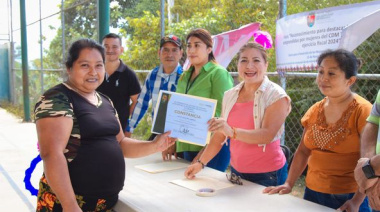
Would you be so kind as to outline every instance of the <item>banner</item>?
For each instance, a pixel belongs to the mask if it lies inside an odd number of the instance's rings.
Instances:
[[[328,49],[347,48],[347,50],[352,50],[358,46],[358,41],[362,42],[372,34],[376,29],[375,21],[380,22],[379,19],[374,18],[376,14],[380,11],[380,1],[373,1],[364,3],[347,5],[291,15],[278,20],[276,24],[276,50],[277,70],[281,72],[292,71],[304,71],[315,70],[317,65],[316,60],[320,53]],[[351,35],[351,33],[344,33],[346,29],[354,30],[361,29],[354,35],[361,37],[351,46],[347,41],[346,37]],[[366,23],[359,22],[366,19]],[[340,45],[341,41],[345,41]],[[347,40],[352,41],[352,38]],[[359,25],[354,23],[361,23]]]
[[[260,29],[260,23],[252,23],[241,27],[238,29],[229,31],[213,36],[212,35],[213,41],[213,52],[217,62],[222,66],[226,68],[242,46],[249,41],[249,39],[253,37],[254,33]],[[186,60],[184,66],[184,71],[188,69],[190,64],[188,60]]]
[[[375,12],[371,14],[370,14],[345,28],[342,33],[342,37],[339,46],[339,48],[343,48],[347,50],[352,51],[357,47],[380,28],[380,10],[379,10]]]

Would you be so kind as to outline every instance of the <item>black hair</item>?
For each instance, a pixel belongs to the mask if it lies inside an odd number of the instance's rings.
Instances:
[[[193,30],[187,35],[186,42],[188,42],[189,38],[192,37],[196,37],[206,44],[207,47],[213,48],[213,42],[212,37],[210,32],[205,29],[201,28],[198,28]],[[211,51],[208,56],[208,61],[211,61],[216,62],[215,55],[214,57],[213,51]]]
[[[339,49],[335,50],[327,50],[325,51],[318,57],[317,62],[318,66],[320,66],[323,60],[327,57],[333,57],[336,61],[337,62],[339,67],[345,74],[345,78],[348,79],[353,76],[356,76],[362,64],[362,61],[358,59],[357,58],[353,53],[344,49]]]
[[[72,68],[74,62],[78,59],[80,54],[82,50],[87,48],[91,49],[95,49],[98,50],[102,57],[104,64],[105,58],[105,51],[102,45],[91,39],[83,38],[84,39],[80,39],[71,44],[71,45],[68,51],[68,55],[65,64],[68,69]]]
[[[110,34],[107,34],[102,38],[102,42],[105,40],[103,39],[110,38],[118,39],[120,43],[120,46],[122,46],[122,40],[120,36],[114,33],[108,33]]]

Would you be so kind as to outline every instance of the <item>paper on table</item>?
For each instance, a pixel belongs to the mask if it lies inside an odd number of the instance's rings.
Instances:
[[[191,190],[196,191],[202,188],[211,188],[215,190],[218,190],[234,186],[234,184],[230,183],[223,182],[219,180],[210,177],[204,176],[199,176],[191,180],[186,178],[171,181],[171,183],[187,188]]]
[[[147,164],[141,165],[137,165],[134,167],[150,173],[157,173],[174,170],[184,168],[185,168],[190,165],[182,160],[173,160],[171,161],[166,161],[158,163]]]

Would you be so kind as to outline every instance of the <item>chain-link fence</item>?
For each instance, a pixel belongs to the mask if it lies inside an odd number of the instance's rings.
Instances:
[[[286,81],[287,87],[286,91],[292,100],[292,111],[286,120],[285,144],[294,152],[299,144],[303,131],[300,121],[303,116],[310,107],[311,106],[318,101],[322,100],[323,96],[318,89],[315,83],[316,74],[307,74],[295,73],[290,75],[286,76]],[[380,78],[380,74],[374,75],[376,74],[370,76],[366,75],[359,75],[356,83],[353,87],[353,91],[372,102],[374,102],[377,92],[379,88]],[[274,80],[279,77],[270,77]]]
[[[306,73],[296,72],[289,72],[281,76],[276,72],[269,72],[268,76],[270,80],[286,88],[286,92],[292,98],[292,111],[286,119],[285,128],[285,135],[283,139],[284,144],[288,146],[293,154],[298,146],[302,136],[303,130],[300,120],[309,108],[315,103],[323,99],[324,97],[320,92],[315,82],[317,74],[315,71]],[[373,103],[380,88],[380,30],[378,30],[354,51],[355,55],[362,60],[363,64],[359,71],[358,78],[352,89],[356,93]],[[148,130],[149,132],[149,126],[140,125],[136,132],[142,134]],[[143,80],[148,72],[146,71],[137,71],[140,80]],[[231,73],[234,78],[236,84],[239,81],[237,72],[231,72]],[[149,125],[152,120],[146,116],[143,121],[145,125]],[[145,135],[145,137],[149,136],[149,133]]]
[[[269,72],[268,75],[272,81],[286,87],[286,91],[292,100],[292,111],[286,120],[285,129],[285,135],[284,142],[291,150],[293,154],[300,141],[303,130],[300,120],[308,109],[316,102],[322,99],[323,95],[319,91],[315,83],[316,73],[314,72],[302,73],[298,72],[288,73],[281,77],[277,72]],[[355,53],[358,57],[363,59],[363,65],[359,71],[358,79],[356,83],[353,87],[353,91],[357,93],[371,102],[374,102],[377,93],[380,87],[380,29],[364,43],[355,50]],[[44,79],[45,88],[53,87],[54,83],[62,81],[62,70],[45,70],[42,72],[39,70],[30,70],[31,102],[36,102],[41,93],[41,78]],[[144,137],[144,134],[149,131],[151,122],[150,117],[146,117],[136,130],[136,136]],[[15,84],[21,86],[15,86],[15,96],[17,96],[19,102],[22,102],[22,84],[21,69],[15,72],[16,79]],[[136,70],[136,73],[142,85],[149,70]],[[235,79],[235,82],[238,82],[238,77],[236,72],[230,72]],[[285,80],[285,84],[280,82],[284,82],[281,78]]]
[[[91,25],[96,25],[96,8],[93,6],[96,1],[92,0],[77,1],[76,5],[64,8],[65,16],[61,14],[62,9],[56,7],[53,11],[46,3],[60,5],[61,0],[52,0],[46,1],[36,0],[31,0],[26,3],[32,5],[40,5],[40,16],[31,13],[27,13],[28,27],[28,32],[30,32],[35,28],[38,35],[28,34],[28,50],[29,59],[33,61],[29,65],[29,87],[31,107],[35,103],[43,91],[58,83],[63,81],[63,60],[64,50],[70,45],[69,40],[76,40],[72,37],[66,37],[69,31],[71,35],[84,36],[78,32],[70,32],[70,28],[60,28],[55,26],[62,24],[64,27],[66,22],[75,22],[69,17],[78,17],[72,14],[84,12],[83,16],[83,20],[75,20],[76,24]],[[316,76],[315,72],[302,73],[298,72],[294,73],[286,73],[282,76],[278,75],[275,69],[274,60],[270,60],[270,66],[268,75],[271,80],[286,88],[286,91],[292,99],[292,111],[286,121],[285,144],[294,152],[297,147],[302,135],[303,130],[300,121],[302,117],[311,105],[323,98],[314,81]],[[363,59],[363,65],[359,72],[357,83],[353,87],[355,92],[372,102],[373,102],[380,87],[380,31],[378,30],[365,42],[357,48],[354,52],[358,57]],[[12,34],[11,47],[13,49],[12,58],[12,75],[13,89],[12,91],[14,102],[22,104],[23,97],[22,86],[22,72],[20,66],[20,48],[19,27],[16,21],[11,27]],[[142,134],[150,130],[150,119],[146,118],[139,126],[141,130],[135,129]],[[141,71],[147,68],[135,67],[138,76],[142,84],[145,77],[149,70]],[[14,20],[18,20],[16,11],[19,7],[16,1],[9,1],[14,3],[12,8]],[[144,65],[152,68],[160,64],[158,59],[154,61]],[[90,27],[94,32],[87,32],[91,38],[96,38],[96,28]],[[228,68],[231,71],[236,71],[235,59]],[[58,63],[50,59],[55,57],[60,58]],[[157,49],[157,45],[151,47],[156,55]],[[47,49],[49,49],[49,55],[42,54]],[[237,82],[237,72],[232,74]],[[65,35],[60,38],[55,35],[59,34]],[[58,24],[52,20],[59,20]],[[123,47],[128,46],[125,41]],[[272,55],[275,51],[271,50]]]
[[[286,73],[284,77],[286,81],[286,91],[292,100],[292,111],[286,120],[285,131],[285,143],[291,150],[293,154],[300,141],[303,131],[300,121],[303,116],[312,105],[318,101],[322,100],[323,96],[317,88],[315,81],[317,74],[308,72],[310,73]],[[361,59],[363,64],[359,71],[358,78],[355,84],[352,88],[353,91],[373,103],[375,100],[377,93],[380,88],[380,29],[376,32],[357,48],[354,52],[357,57]],[[281,85],[280,78],[275,72],[270,78],[273,81]]]

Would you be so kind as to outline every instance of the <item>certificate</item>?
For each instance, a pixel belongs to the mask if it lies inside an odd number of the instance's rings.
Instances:
[[[210,137],[210,133],[208,130],[208,126],[207,122],[213,117],[216,109],[217,100],[200,97],[161,90],[159,94],[157,103],[154,112],[154,116],[152,124],[152,133],[160,134],[167,131],[171,130],[171,137],[176,137],[182,142],[184,142],[202,146],[206,145],[209,141]]]

